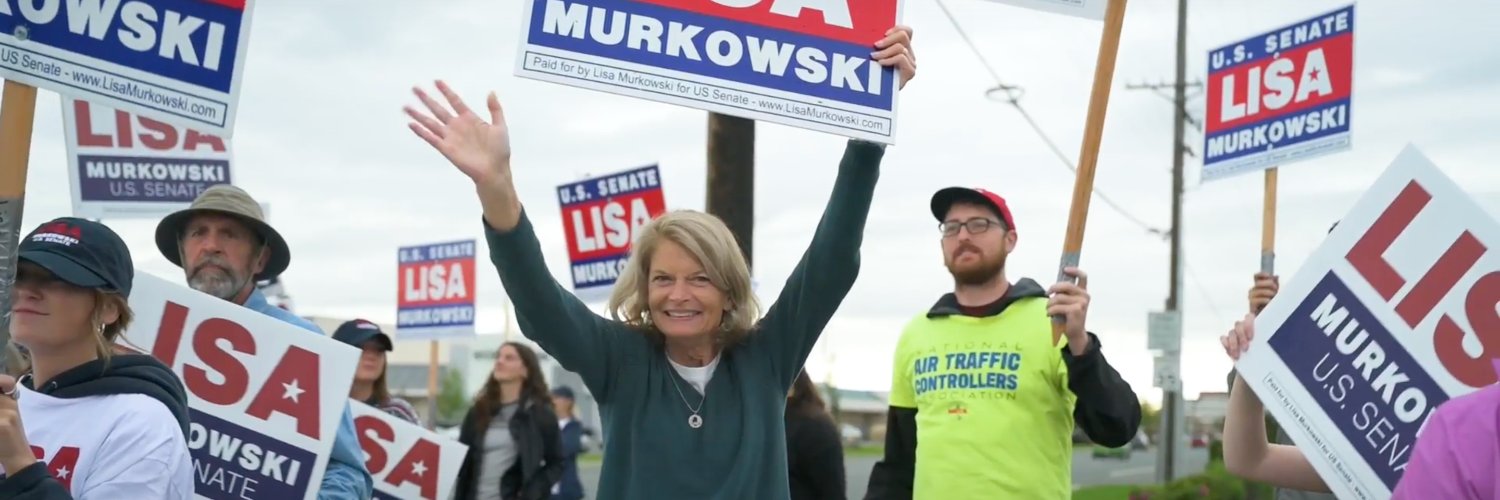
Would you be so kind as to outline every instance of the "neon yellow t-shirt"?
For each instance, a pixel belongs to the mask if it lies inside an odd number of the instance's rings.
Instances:
[[[1066,343],[1065,337],[1054,346],[1045,297],[1027,297],[1010,304],[999,315],[981,318],[957,315],[930,319],[921,314],[907,325],[896,348],[890,406],[916,408],[917,444],[913,491],[913,500],[1013,498],[1033,500],[1070,498],[1074,395],[1067,387],[1067,371],[1060,350]]]

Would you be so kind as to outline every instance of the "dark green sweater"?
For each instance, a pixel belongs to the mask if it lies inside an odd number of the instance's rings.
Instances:
[[[856,280],[863,233],[884,149],[882,145],[850,140],[841,163],[833,192],[811,243],[776,300],[744,343],[725,350],[709,384],[700,412],[703,427],[689,428],[687,401],[697,407],[701,397],[668,363],[662,346],[621,323],[602,318],[554,280],[545,263],[534,230],[524,211],[516,228],[501,234],[485,223],[486,240],[503,285],[514,306],[521,332],[558,360],[563,367],[579,374],[600,406],[605,436],[605,456],[597,499],[692,500],[725,499],[784,500],[789,497],[787,454],[784,433],[785,396],[820,334]]]

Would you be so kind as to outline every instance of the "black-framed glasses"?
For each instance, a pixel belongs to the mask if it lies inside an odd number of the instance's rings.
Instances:
[[[970,234],[980,234],[986,232],[992,227],[1000,227],[1003,231],[1004,225],[999,220],[977,217],[962,221],[944,221],[939,224],[939,229],[944,236],[953,236],[958,234],[960,228],[966,228]]]

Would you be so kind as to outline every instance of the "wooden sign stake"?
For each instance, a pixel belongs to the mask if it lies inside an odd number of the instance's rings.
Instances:
[[[1079,263],[1087,214],[1092,195],[1095,172],[1115,66],[1127,0],[1110,0],[1105,12],[1104,27],[1099,46],[1093,83],[1075,181],[1063,251],[1058,273],[1058,281],[1077,282],[1073,278],[1063,273],[1063,268],[1076,267]],[[1064,332],[1065,317],[1058,315],[1052,317],[1053,343],[1057,344]]]
[[[22,231],[22,219],[26,181],[34,122],[37,91],[35,87],[8,80],[4,82],[3,95],[0,99],[0,310],[8,311],[11,306],[11,295],[16,269],[16,254]],[[10,353],[9,314],[0,314],[0,347],[7,351],[0,359],[0,374],[12,361]]]

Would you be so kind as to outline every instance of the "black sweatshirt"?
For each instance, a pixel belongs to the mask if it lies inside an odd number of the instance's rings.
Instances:
[[[1073,413],[1076,424],[1095,442],[1112,448],[1127,445],[1137,433],[1141,418],[1140,402],[1131,387],[1105,359],[1097,336],[1089,331],[1089,345],[1082,355],[1075,356],[1067,346],[1061,347],[1061,355],[1067,367],[1068,387],[1077,397]],[[916,408],[890,406],[888,411],[884,458],[873,467],[865,500],[903,500],[912,498],[917,442]],[[1005,296],[993,303],[978,307],[966,307],[959,304],[953,294],[945,294],[927,313],[928,318],[962,315],[984,317],[999,315],[1019,299],[1030,297],[1046,297],[1045,289],[1032,280],[1023,278],[1008,289]]]
[[[785,418],[791,500],[844,500],[846,496],[846,484],[841,434],[832,419],[827,414],[809,414],[805,412],[788,411]]]

